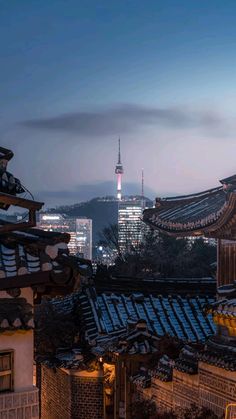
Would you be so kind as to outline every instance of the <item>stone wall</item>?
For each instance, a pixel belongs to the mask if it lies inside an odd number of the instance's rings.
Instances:
[[[199,365],[199,401],[201,406],[205,406],[209,408],[219,415],[219,416],[223,414],[225,410],[227,404],[232,403],[236,403],[236,372],[227,371],[223,369],[200,362]]]
[[[163,382],[153,377],[152,382],[152,399],[153,399],[160,410],[165,411],[171,410],[173,406],[173,383],[171,382]]]
[[[55,368],[53,369],[42,365],[41,376],[41,415],[42,419],[103,419],[103,378],[98,371],[90,373],[85,371],[76,373],[69,370]]]
[[[174,370],[173,373],[173,409],[177,412],[190,407],[192,403],[193,404],[199,405],[199,379],[198,374],[192,375],[187,374]]]
[[[32,388],[34,389],[22,392],[16,392],[0,394],[0,419],[39,419],[38,389],[37,388]]]
[[[158,409],[162,411],[167,411],[172,409],[182,417],[182,410],[191,406],[191,404],[195,404],[200,407],[206,407],[213,411],[220,419],[224,416],[226,407],[229,403],[236,403],[236,372],[232,372],[200,362],[199,363],[199,373],[194,375],[185,374],[176,370],[173,371],[173,381],[168,383],[163,382],[156,378],[152,378],[151,383],[151,387],[147,389],[138,390],[139,398],[149,399],[155,402]]]

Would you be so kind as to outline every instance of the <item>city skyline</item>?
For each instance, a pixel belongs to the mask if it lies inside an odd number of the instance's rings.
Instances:
[[[116,182],[114,171],[117,155],[117,140],[120,136],[122,143],[122,162],[125,168],[123,182],[125,195],[141,192],[141,168],[145,170],[145,194],[151,197],[182,193],[189,193],[217,186],[214,180],[228,176],[236,172],[234,157],[236,151],[234,113],[236,101],[235,83],[236,3],[229,0],[226,5],[219,1],[150,1],[146,4],[132,1],[99,4],[95,1],[85,2],[70,1],[70,8],[64,1],[32,2],[14,0],[10,2],[2,1],[0,21],[2,64],[0,72],[2,82],[0,131],[2,145],[13,149],[17,157],[9,166],[9,170],[15,173],[38,199],[45,201],[46,206],[71,203],[103,195],[116,194]]]

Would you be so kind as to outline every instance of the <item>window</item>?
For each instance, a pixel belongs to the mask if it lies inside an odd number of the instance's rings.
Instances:
[[[13,353],[12,349],[7,351],[0,351],[0,394],[1,392],[12,391],[13,389]]]

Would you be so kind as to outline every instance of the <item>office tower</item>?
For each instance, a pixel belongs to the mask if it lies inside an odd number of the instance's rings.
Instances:
[[[38,225],[40,228],[46,231],[52,231],[66,233],[70,234],[70,241],[68,245],[71,254],[75,255],[79,255],[87,259],[92,259],[92,219],[83,218],[67,217],[62,214],[49,213],[40,214],[40,219]]]

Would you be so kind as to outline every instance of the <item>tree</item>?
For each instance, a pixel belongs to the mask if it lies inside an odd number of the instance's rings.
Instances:
[[[116,251],[119,258],[122,259],[122,254],[119,243],[118,226],[117,224],[109,224],[109,226],[104,228],[99,235],[100,238],[99,243],[100,244],[112,251]]]
[[[132,418],[137,419],[178,419],[178,418],[177,414],[172,411],[163,412],[159,412],[157,408],[155,403],[151,400],[145,399],[141,400],[139,400],[133,403],[132,406]]]
[[[132,414],[132,418],[137,419],[155,419],[156,417],[156,407],[155,403],[150,400],[138,400],[132,404],[132,410],[131,408]]]
[[[169,412],[164,412],[160,413],[162,412],[157,413],[155,417],[152,419],[178,419],[178,415],[172,411],[167,411]]]
[[[165,277],[176,277],[185,276],[187,255],[189,250],[188,239],[177,239],[171,236],[160,234],[157,238],[155,246],[155,250],[157,255],[156,263],[157,261],[157,268],[160,276]]]
[[[116,251],[118,256],[115,262],[115,266],[111,269],[111,273],[115,275],[121,275],[133,277],[153,276],[165,278],[192,277],[205,277],[213,275],[212,265],[216,260],[216,246],[206,243],[201,237],[193,241],[186,238],[177,238],[160,233],[155,230],[148,229],[144,235],[141,243],[134,247],[121,248],[119,242],[118,225],[114,224],[103,229],[100,235],[100,243],[108,248]]]
[[[190,408],[186,409],[183,414],[183,419],[193,419],[191,418],[200,419],[217,419],[218,417],[213,411],[205,407],[200,407],[200,408],[194,404],[192,404]]]
[[[133,403],[132,408],[132,417],[136,419],[176,419],[180,417],[178,414],[173,411],[159,412],[155,404],[152,400],[144,399],[146,400],[140,400]],[[218,417],[213,411],[205,407],[199,407],[193,404],[188,408],[183,410],[181,417],[183,419],[217,419]]]
[[[216,260],[216,246],[206,243],[201,237],[192,243],[188,256],[188,272],[189,276],[194,276],[198,277],[209,276],[213,275],[212,265]]]

